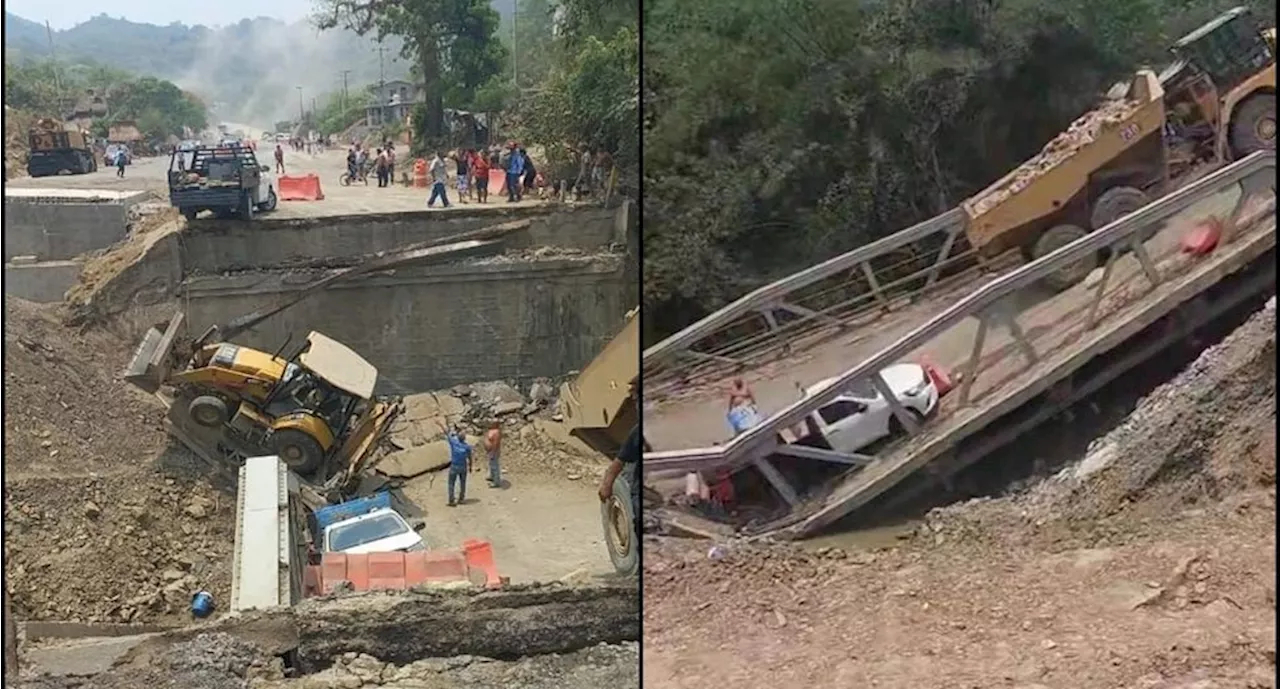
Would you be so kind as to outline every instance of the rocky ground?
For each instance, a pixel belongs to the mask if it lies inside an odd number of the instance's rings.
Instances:
[[[1130,416],[1063,471],[1013,495],[958,504],[932,511],[918,529],[885,547],[871,549],[725,544],[711,552],[709,542],[650,539],[645,549],[645,686],[654,688],[731,686],[898,687],[917,689],[1012,687],[1032,689],[1275,687],[1275,300],[1265,310],[1141,402]]]
[[[199,478],[202,472],[189,455],[172,447],[160,426],[161,406],[117,380],[133,346],[98,332],[79,333],[60,324],[57,309],[6,297],[4,414],[5,568],[15,616],[24,620],[167,623],[187,620],[186,606],[193,592],[205,588],[221,601],[229,596],[234,494],[218,490]]]
[[[628,582],[517,587],[498,592],[402,592],[351,595],[311,601],[290,610],[256,612],[144,640],[120,657],[111,669],[89,678],[35,676],[29,670],[14,689],[135,689],[148,686],[188,689],[443,689],[447,687],[596,689],[600,687],[638,687],[638,597],[635,579]]]

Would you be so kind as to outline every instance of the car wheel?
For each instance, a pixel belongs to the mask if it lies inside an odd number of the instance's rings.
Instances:
[[[266,212],[273,211],[277,207],[278,201],[277,195],[273,188],[269,187],[267,199],[266,201],[259,205],[259,210]]]
[[[907,435],[906,430],[898,419],[896,415],[890,417],[889,427],[890,437],[898,437]],[[925,418],[923,414],[916,409],[907,406],[906,411],[914,420],[918,428],[924,424]]]

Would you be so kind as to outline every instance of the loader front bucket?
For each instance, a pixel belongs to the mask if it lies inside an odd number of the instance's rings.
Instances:
[[[172,352],[176,339],[184,324],[185,314],[177,311],[163,331],[157,326],[149,329],[136,351],[125,372],[124,378],[129,383],[149,393],[156,393],[167,379],[172,367]]]
[[[404,403],[397,398],[374,401],[340,449],[337,458],[342,465],[330,480],[331,484],[341,487],[352,485],[365,471],[373,468],[382,459],[383,444],[394,422],[405,410]]]

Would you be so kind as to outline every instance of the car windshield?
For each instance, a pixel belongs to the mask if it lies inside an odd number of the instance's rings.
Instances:
[[[331,528],[328,535],[329,550],[333,552],[341,552],[406,532],[408,527],[395,513],[385,513],[364,520]]]
[[[846,388],[847,395],[861,399],[873,400],[879,397],[878,392],[869,378],[863,378],[852,381]]]

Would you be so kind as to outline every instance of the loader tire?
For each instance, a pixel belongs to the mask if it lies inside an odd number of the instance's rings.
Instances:
[[[300,475],[305,476],[311,475],[319,469],[323,463],[325,454],[318,441],[301,431],[293,429],[284,429],[273,432],[271,436],[271,445],[273,450],[287,466],[291,470]]]
[[[1230,125],[1229,140],[1233,158],[1238,159],[1259,151],[1276,151],[1276,98],[1274,94],[1260,94],[1249,98],[1234,110]]]
[[[638,519],[632,499],[632,490],[630,478],[624,472],[614,480],[612,495],[601,506],[602,523],[604,530],[606,547],[616,572],[627,577],[638,572],[639,561],[639,538]]]
[[[1116,186],[1102,193],[1094,203],[1090,221],[1093,229],[1098,230],[1138,210],[1150,202],[1148,195],[1137,188],[1125,186]]]
[[[226,423],[230,418],[228,406],[221,398],[211,395],[202,395],[192,400],[188,406],[188,413],[191,419],[198,425],[210,428],[216,428]]]
[[[1043,233],[1035,243],[1033,251],[1035,259],[1041,258],[1088,235],[1087,231],[1075,225],[1064,224],[1053,227]],[[1044,278],[1044,282],[1050,289],[1060,292],[1084,280],[1097,265],[1097,256],[1090,256],[1062,267]]]

